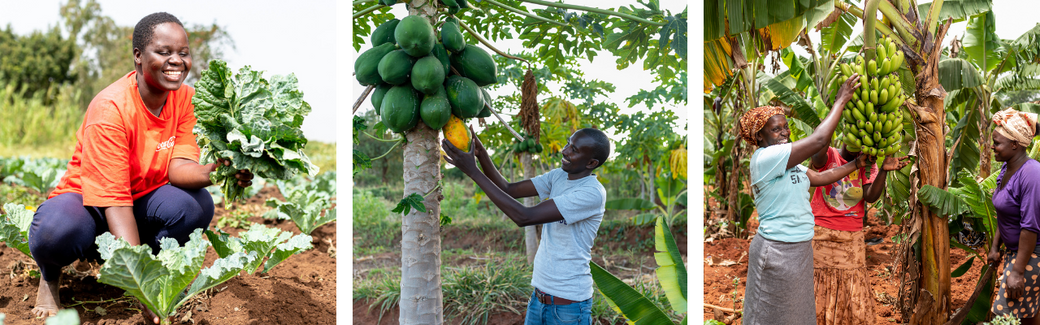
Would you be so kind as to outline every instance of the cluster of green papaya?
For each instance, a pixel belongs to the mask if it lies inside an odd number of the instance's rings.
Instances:
[[[466,43],[455,19],[450,17],[441,23],[439,35],[426,17],[415,15],[410,15],[401,20],[393,19],[378,26],[371,36],[373,47],[360,55],[355,62],[356,79],[363,85],[375,85],[371,100],[384,125],[394,132],[402,132],[412,129],[421,121],[434,130],[442,129],[453,114],[461,119],[490,116],[491,112],[485,107],[485,103],[490,103],[490,97],[483,87],[497,82],[497,65],[489,54],[477,46]]]
[[[516,153],[526,152],[531,153],[541,153],[543,150],[543,146],[534,138],[523,134],[524,140],[515,142],[512,149]]]
[[[841,64],[841,77],[836,76],[830,87],[838,87],[855,74],[860,75],[860,86],[846,106],[843,112],[844,130],[843,142],[851,152],[861,152],[874,156],[882,157],[896,153],[901,149],[903,113],[899,109],[906,99],[897,71],[902,65],[904,58],[903,54],[890,39],[884,38],[877,43],[876,58],[867,62],[862,55],[855,57],[854,62]]]

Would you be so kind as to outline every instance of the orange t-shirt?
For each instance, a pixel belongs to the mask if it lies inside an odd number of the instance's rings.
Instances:
[[[134,200],[168,183],[168,170],[171,158],[184,158],[199,162],[200,151],[192,130],[196,122],[191,98],[195,91],[191,86],[183,85],[180,89],[170,92],[159,116],[155,116],[145,107],[137,88],[136,71],[132,71],[101,91],[88,106],[83,123],[77,132],[77,144],[66,173],[49,198],[65,193],[82,193],[84,206],[108,207],[119,206],[132,206]]]

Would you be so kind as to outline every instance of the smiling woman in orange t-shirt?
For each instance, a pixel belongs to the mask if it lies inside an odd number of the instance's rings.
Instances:
[[[77,133],[78,142],[66,173],[48,199],[37,209],[29,234],[30,249],[42,273],[34,314],[38,317],[54,316],[59,308],[58,285],[61,268],[78,259],[98,259],[95,237],[107,231],[133,245],[148,244],[156,253],[160,238],[171,237],[183,244],[194,229],[207,227],[214,214],[213,200],[204,188],[212,184],[208,175],[216,169],[216,164],[199,165],[200,151],[192,131],[196,121],[191,100],[194,88],[182,85],[192,65],[187,34],[178,18],[166,13],[155,13],[145,17],[134,27],[133,50],[135,69],[100,92],[89,104],[83,123]],[[249,186],[252,175],[246,170],[237,175],[240,186]]]

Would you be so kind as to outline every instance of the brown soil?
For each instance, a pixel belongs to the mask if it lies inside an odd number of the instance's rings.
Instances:
[[[268,274],[253,274],[239,275],[207,292],[200,294],[181,307],[173,318],[173,324],[335,324],[336,292],[336,268],[335,264],[336,222],[318,227],[312,234],[314,249],[292,256],[277,266]],[[60,280],[61,305],[68,306],[80,301],[108,301],[101,303],[85,303],[75,307],[83,324],[106,324],[110,325],[145,324],[144,316],[122,297],[123,290],[96,282],[97,264],[76,262]],[[4,273],[0,278],[0,310],[7,314],[5,324],[44,324],[43,320],[34,318],[31,311],[35,302],[39,278],[27,277],[28,271],[37,268],[31,259],[15,249],[2,245],[0,249],[0,270]],[[232,209],[248,211],[253,215],[247,220],[252,223],[260,223],[296,234],[300,232],[291,221],[264,220],[260,216],[266,209],[263,202],[270,197],[282,198],[275,187],[268,187],[246,202],[237,204]],[[219,203],[211,226],[215,227],[221,216],[230,214]],[[205,267],[210,265],[217,257],[212,249],[207,252]],[[225,230],[234,235],[243,230],[230,228]]]
[[[750,239],[725,238],[704,243],[705,260],[700,262],[704,264],[704,303],[730,309],[741,310],[747,276],[747,255]],[[867,246],[867,258],[866,263],[875,299],[875,324],[905,323],[896,307],[896,302],[901,284],[894,270],[898,245],[891,240],[900,232],[900,225],[886,226],[871,213],[866,228],[866,239],[880,237],[884,239],[880,244]],[[968,298],[974,290],[975,282],[979,277],[983,264],[976,260],[968,272],[960,277],[952,278],[951,310],[955,311],[964,306]],[[728,311],[717,311],[713,308],[703,307],[704,320],[715,319],[722,321],[730,320],[730,324],[741,324],[741,320]],[[970,257],[969,253],[957,248],[951,248],[951,267],[956,269]],[[758,225],[754,220],[748,223],[752,238]],[[738,283],[734,286],[734,278],[739,278]]]

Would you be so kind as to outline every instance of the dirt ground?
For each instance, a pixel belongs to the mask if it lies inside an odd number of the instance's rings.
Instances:
[[[747,256],[750,240],[734,238],[725,238],[704,243],[705,260],[700,262],[704,264],[704,303],[720,307],[739,310],[743,308],[742,304],[747,275]],[[870,212],[868,219],[865,239],[883,238],[879,244],[867,246],[866,263],[875,299],[875,324],[888,324],[905,323],[896,307],[896,302],[901,285],[894,268],[898,246],[892,239],[901,231],[898,225],[886,226]],[[975,280],[979,278],[982,265],[977,259],[968,272],[960,277],[952,278],[951,311],[963,307],[974,289]],[[707,307],[703,308],[704,320],[715,319],[737,325],[741,324],[739,317],[728,311],[716,312],[715,308]],[[957,248],[951,248],[951,271],[966,261],[971,254]],[[758,225],[753,219],[749,226],[753,237]],[[733,278],[740,278],[735,286]]]
[[[610,252],[616,252],[653,236],[653,226],[611,230],[606,234],[600,233],[592,250],[593,261],[621,279],[650,276],[656,267],[653,254],[635,254],[636,256],[643,255],[639,260],[632,259],[630,255],[611,255]],[[459,249],[470,249],[479,254],[507,251],[504,241],[512,234],[477,233],[463,228],[448,226],[442,233],[442,250]],[[388,252],[367,256],[355,256],[353,262],[354,277],[364,279],[369,270],[376,268],[400,268],[401,258],[400,251],[400,237],[394,239],[397,246],[388,248]],[[399,324],[399,308],[395,307],[380,317],[378,305],[373,307],[372,301],[356,299],[353,303],[353,324],[376,324],[395,325]],[[492,314],[486,324],[519,325],[525,323],[522,313],[526,312],[526,301],[521,305],[514,306],[521,314],[506,312]],[[488,261],[479,256],[456,256],[452,258],[442,258],[442,264],[451,267],[471,266]],[[687,233],[678,231],[673,233],[681,255],[689,266],[687,247]],[[611,324],[607,319],[594,319],[592,324]],[[445,324],[457,324],[446,317]],[[515,229],[518,234],[522,239],[522,230]],[[603,237],[614,238],[609,241]]]
[[[216,287],[193,298],[181,308],[173,320],[173,324],[335,324],[336,292],[336,222],[318,227],[312,234],[314,249],[292,256],[277,266],[268,274],[256,274],[240,275]],[[145,324],[143,316],[125,299],[121,299],[123,290],[96,282],[97,264],[75,262],[60,281],[60,296],[63,307],[86,301],[75,307],[83,324],[106,324],[110,325]],[[0,310],[6,314],[5,324],[43,324],[44,320],[33,318],[31,311],[35,302],[39,279],[26,276],[29,270],[36,270],[36,264],[22,253],[5,245],[0,246]],[[248,221],[296,233],[300,232],[291,221],[276,221],[261,219],[260,214],[269,208],[264,206],[264,201],[271,196],[281,198],[276,187],[267,187],[256,196],[232,208],[250,211],[253,215]],[[219,203],[211,226],[215,227],[220,217],[230,213]],[[209,249],[204,267],[210,266],[217,257],[215,251]],[[234,235],[243,230],[229,228],[224,230]]]

